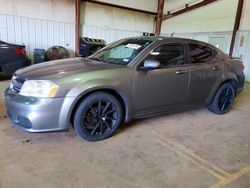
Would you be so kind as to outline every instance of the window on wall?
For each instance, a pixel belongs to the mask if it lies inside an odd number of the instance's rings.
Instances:
[[[212,59],[213,55],[212,50],[209,48],[205,46],[192,44],[189,44],[190,53],[191,61],[192,64],[199,63],[204,63],[208,62]]]
[[[185,64],[184,63],[184,49],[183,45],[177,44],[165,44],[157,48],[151,53],[147,59],[154,59],[160,62],[161,66],[161,68],[168,67],[172,67]]]

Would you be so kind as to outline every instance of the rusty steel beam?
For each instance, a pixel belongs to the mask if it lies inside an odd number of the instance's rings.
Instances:
[[[78,56],[79,56],[80,40],[80,10],[81,0],[75,0],[75,55]]]
[[[162,19],[163,15],[164,1],[165,0],[158,0],[158,8],[157,12],[156,25],[156,29],[155,33],[156,35],[160,35],[161,31]]]
[[[199,8],[215,2],[219,0],[204,0],[200,2],[192,5],[185,4],[185,7],[183,9],[175,11],[169,12],[168,11],[167,15],[163,16],[163,20],[169,19],[176,16],[186,13],[190,11],[192,11]]]
[[[234,48],[236,36],[239,29],[241,19],[242,13],[243,8],[244,0],[238,0],[238,5],[235,19],[234,28],[233,30],[231,43],[230,47],[229,56],[232,56]]]
[[[109,3],[95,0],[81,0],[84,2],[88,2],[97,4],[111,7],[123,9],[127,10],[134,11],[138,12],[152,15],[156,16],[157,14],[158,13],[154,12],[143,10],[130,7],[119,5]]]

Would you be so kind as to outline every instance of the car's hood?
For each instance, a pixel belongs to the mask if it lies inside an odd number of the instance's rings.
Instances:
[[[120,65],[116,65],[114,64],[101,62],[83,58],[69,58],[71,59],[66,59],[47,62],[34,65],[33,65],[29,67],[18,70],[15,74],[18,76],[24,77],[30,79],[42,79],[40,78],[47,79],[54,79],[63,77],[74,74],[79,73],[94,71],[109,69],[118,68],[120,67]]]

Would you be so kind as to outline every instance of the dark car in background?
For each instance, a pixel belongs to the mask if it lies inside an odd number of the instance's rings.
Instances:
[[[203,105],[217,114],[227,113],[231,108],[235,98],[243,89],[245,79],[243,62],[231,58],[215,47],[206,43],[188,39],[156,37],[139,37],[125,39],[115,42],[103,48],[87,58],[79,58],[59,60],[36,65],[16,71],[8,88],[5,93],[5,97],[8,116],[13,124],[22,129],[31,132],[42,132],[67,130],[72,122],[77,134],[86,140],[95,141],[107,138],[114,133],[122,122],[163,114],[167,112],[181,111]]]
[[[0,73],[13,73],[17,70],[21,68],[23,68],[30,65],[30,60],[26,55],[25,46],[23,45],[12,44],[1,41],[0,42]]]

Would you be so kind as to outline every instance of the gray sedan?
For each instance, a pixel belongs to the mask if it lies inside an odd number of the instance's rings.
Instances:
[[[97,141],[110,137],[117,129],[121,123],[135,119],[158,115],[170,112],[188,109],[204,105],[210,110],[218,114],[224,114],[230,110],[236,97],[243,89],[245,77],[243,72],[244,68],[242,62],[231,58],[215,47],[206,43],[187,39],[156,37],[139,37],[120,40],[109,45],[87,58],[74,58],[49,62],[36,65],[19,70],[15,73],[9,87],[5,92],[5,96],[8,118],[17,127],[30,132],[38,132],[61,131],[68,130],[71,122],[76,132],[81,138],[91,141]]]

